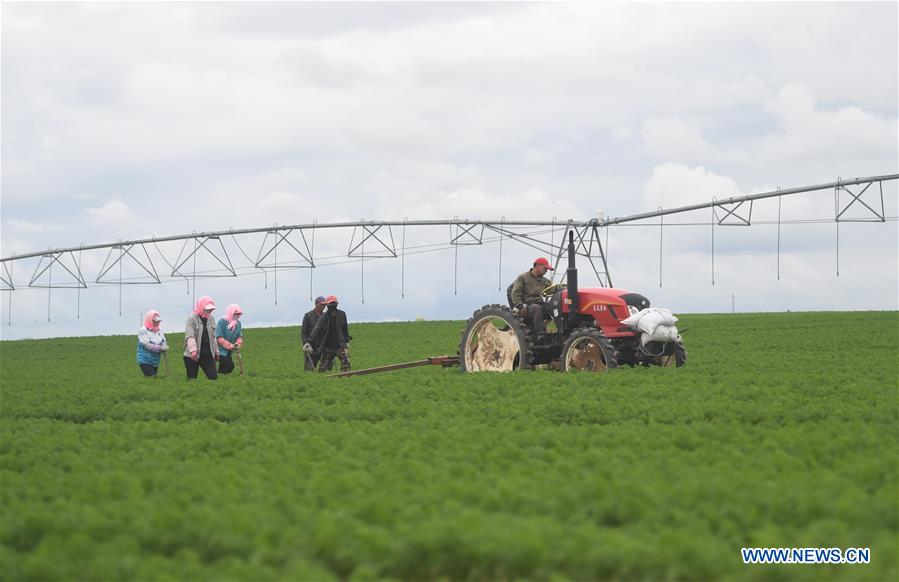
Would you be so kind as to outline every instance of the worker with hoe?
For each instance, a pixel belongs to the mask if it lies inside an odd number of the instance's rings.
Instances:
[[[216,307],[212,299],[207,296],[202,296],[197,300],[194,310],[187,319],[184,340],[184,360],[188,379],[196,379],[201,368],[209,380],[217,380],[216,364],[220,358],[217,346],[216,321],[212,314]]]
[[[320,296],[314,300],[314,308],[306,313],[303,318],[301,328],[301,337],[302,347],[304,354],[304,371],[314,371],[316,365],[320,360],[322,353],[321,345],[313,343],[312,333],[324,310],[326,305],[326,297]]]
[[[330,370],[335,357],[339,357],[341,364],[341,372],[350,371],[349,348],[349,343],[352,339],[348,332],[348,326],[346,313],[338,308],[339,303],[336,296],[330,295],[325,300],[326,305],[321,316],[316,323],[311,336],[313,346],[321,346],[322,355],[319,364],[318,372],[326,372]]]
[[[239,357],[243,345],[242,324],[240,319],[243,314],[242,309],[236,304],[231,304],[226,309],[225,316],[216,323],[217,348],[219,356],[218,374],[230,374],[234,369],[233,355]],[[242,362],[241,364],[241,373],[243,373]]]
[[[510,301],[514,309],[527,323],[531,332],[536,335],[540,333],[545,318],[542,291],[552,284],[545,276],[548,270],[553,270],[546,258],[539,258],[534,261],[532,268],[518,276],[512,284],[510,294]]]

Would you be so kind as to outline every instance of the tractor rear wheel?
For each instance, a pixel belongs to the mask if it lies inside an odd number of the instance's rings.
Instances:
[[[656,365],[663,367],[681,367],[686,364],[687,354],[682,340],[679,339],[671,344],[671,353],[659,356],[656,359]]]
[[[617,366],[617,352],[606,337],[602,335],[600,331],[594,328],[581,328],[574,331],[565,342],[561,356],[561,363],[562,371],[581,370],[596,372],[604,372]]]
[[[507,307],[497,304],[491,304],[476,310],[467,323],[462,333],[459,352],[461,369],[468,372],[495,371],[499,372],[530,368],[532,356],[526,325],[516,314]]]

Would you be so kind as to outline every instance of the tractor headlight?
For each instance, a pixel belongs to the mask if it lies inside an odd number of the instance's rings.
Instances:
[[[628,311],[630,315],[635,315],[640,312],[639,311],[637,308],[631,305],[628,305]]]

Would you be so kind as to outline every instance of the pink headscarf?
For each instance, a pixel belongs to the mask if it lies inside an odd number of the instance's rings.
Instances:
[[[210,304],[214,304],[213,300],[208,296],[201,296],[197,301],[195,306],[194,313],[200,316],[206,317],[205,308]]]
[[[149,330],[154,332],[158,331],[160,327],[160,323],[153,321],[154,317],[159,316],[159,311],[152,310],[148,311],[144,319],[144,327]]]
[[[234,330],[238,324],[238,320],[234,318],[234,314],[243,314],[242,309],[236,304],[232,304],[227,307],[225,312],[224,319],[229,322],[227,326],[229,330]]]

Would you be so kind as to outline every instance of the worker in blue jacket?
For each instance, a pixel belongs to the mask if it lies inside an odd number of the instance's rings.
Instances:
[[[232,356],[232,352],[239,352],[243,345],[242,328],[242,324],[239,320],[243,313],[240,307],[236,304],[231,304],[226,309],[225,316],[218,321],[216,327],[216,334],[220,359],[218,372],[222,374],[228,374],[232,372],[234,368]]]
[[[144,318],[144,324],[138,332],[138,337],[136,359],[139,366],[145,377],[156,377],[161,355],[169,350],[164,334],[160,329],[161,319],[158,311],[150,310]]]

